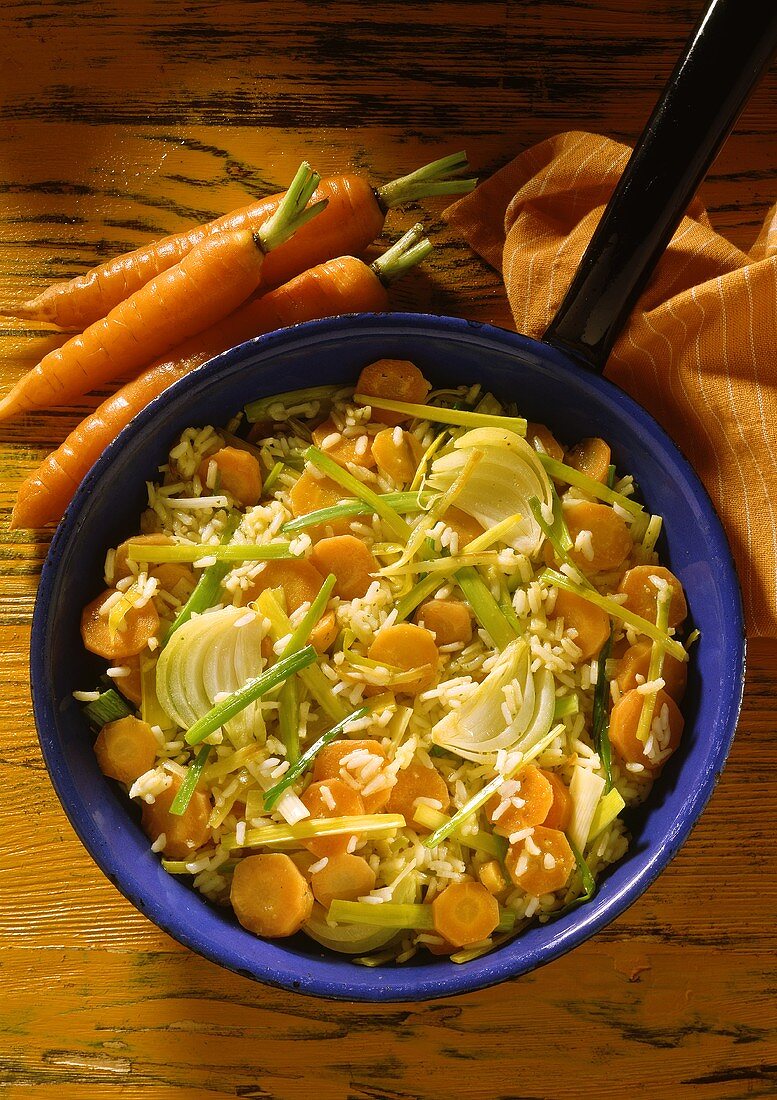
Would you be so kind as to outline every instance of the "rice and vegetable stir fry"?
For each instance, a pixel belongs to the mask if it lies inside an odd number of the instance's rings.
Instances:
[[[465,963],[522,929],[590,898],[601,870],[625,854],[629,840],[620,812],[645,798],[681,738],[688,649],[677,637],[687,614],[682,587],[653,550],[662,522],[637,503],[631,478],[614,470],[606,441],[582,439],[565,452],[545,425],[529,423],[477,387],[434,391],[414,364],[385,359],[364,367],[354,389],[329,386],[255,401],[227,429],[191,428],[174,444],[158,484],[150,484],[141,532],[106,555],[105,590],[82,613],[85,648],[107,660],[108,690],[77,693],[98,733],[95,750],[102,772],[120,782],[142,809],[142,826],[169,873],[191,877],[195,888],[260,937],[285,937],[299,932],[366,965],[407,961],[421,949]]]

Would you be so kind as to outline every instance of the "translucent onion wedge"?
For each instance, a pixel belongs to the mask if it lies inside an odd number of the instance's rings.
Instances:
[[[475,449],[483,451],[483,457],[457,499],[456,506],[473,517],[487,530],[519,513],[523,518],[502,535],[503,540],[519,552],[530,555],[536,551],[542,542],[543,534],[529,508],[529,500],[533,497],[552,508],[552,492],[550,479],[533,448],[514,432],[496,428],[479,428],[466,433],[454,441],[453,449],[433,462],[429,479],[430,487],[443,491],[449,488],[464,467],[470,453]]]

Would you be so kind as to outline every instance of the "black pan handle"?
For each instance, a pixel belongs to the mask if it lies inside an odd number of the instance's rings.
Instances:
[[[700,184],[777,46],[777,0],[712,0],[693,32],[636,147],[585,252],[570,287],[543,339],[574,357],[601,374],[613,344]]]

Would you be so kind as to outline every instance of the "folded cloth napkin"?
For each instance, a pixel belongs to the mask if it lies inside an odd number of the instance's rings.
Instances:
[[[609,358],[605,374],[647,408],[679,444],[702,479],[725,526],[738,567],[749,635],[777,637],[777,206],[771,210],[751,252],[742,252],[714,230],[699,200],[693,201]],[[485,260],[502,273],[517,331],[540,338],[564,296],[584,250],[632,151],[626,146],[591,133],[569,131],[529,148],[476,190],[446,210],[447,219]]]

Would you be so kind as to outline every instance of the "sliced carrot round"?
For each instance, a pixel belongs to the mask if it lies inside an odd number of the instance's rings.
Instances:
[[[460,552],[475,538],[483,533],[483,526],[473,517],[456,507],[449,507],[445,513],[443,519],[444,524],[458,535],[458,551]]]
[[[557,891],[565,886],[576,864],[575,857],[564,833],[559,830],[538,825],[534,827],[532,835],[524,840],[511,846],[506,857],[505,866],[513,882],[531,896],[539,896]]]
[[[301,800],[308,810],[312,819],[358,816],[365,813],[363,800],[357,791],[338,777],[311,783],[302,795]],[[304,846],[320,857],[331,856],[347,851],[351,838],[357,834],[343,834],[329,837],[315,837],[304,841]]]
[[[676,703],[666,691],[659,691],[656,696],[651,734],[645,744],[640,740],[637,733],[645,696],[635,689],[622,696],[612,709],[610,717],[609,738],[613,749],[624,764],[640,764],[648,775],[656,775],[679,745],[684,725],[684,719]],[[657,723],[662,726],[665,719],[666,727],[657,737],[653,732]],[[645,751],[652,743],[652,751],[650,755]]]
[[[365,468],[373,468],[376,463],[371,438],[363,432],[362,435],[346,436],[340,432],[333,420],[329,418],[313,430],[312,437],[314,445],[323,451],[334,461],[341,465],[348,463]]]
[[[566,456],[566,464],[593,479],[600,482],[605,483],[608,476],[611,459],[611,450],[608,444],[602,439],[598,437],[591,437],[582,440],[569,450]]]
[[[336,578],[334,594],[345,600],[351,600],[365,595],[373,579],[372,574],[378,570],[378,565],[370,550],[363,542],[352,535],[338,535],[320,540],[311,549],[310,560],[323,576],[334,574]]]
[[[437,647],[459,642],[468,643],[472,637],[472,621],[469,609],[463,601],[443,599],[432,599],[421,605],[415,616],[417,623],[433,633]]]
[[[623,575],[617,592],[628,595],[624,605],[633,612],[652,622],[656,620],[658,590],[650,577],[657,577],[667,582],[672,587],[672,595],[669,607],[668,626],[677,627],[685,620],[688,610],[682,585],[676,576],[669,570],[662,566],[644,565],[631,568]]]
[[[94,744],[94,751],[100,768],[103,774],[130,786],[142,775],[153,767],[158,747],[157,740],[148,724],[132,716],[128,716],[103,726]]]
[[[330,856],[326,866],[311,876],[311,885],[315,899],[327,910],[334,899],[353,900],[370,893],[375,884],[376,876],[369,864],[363,857],[345,852]]]
[[[391,784],[384,786],[365,795],[364,792],[383,771],[387,758],[386,751],[378,741],[371,739],[342,739],[331,742],[320,750],[315,759],[313,771],[313,780],[320,781],[335,778],[343,778],[343,773],[347,774],[349,782],[357,784],[364,806],[364,812],[368,814],[379,812],[384,809],[390,798]]]
[[[282,853],[271,853],[245,857],[235,866],[230,893],[230,900],[238,920],[243,927],[257,935],[269,938],[283,938],[295,934],[310,916],[313,905],[313,896],[309,885],[290,857]]]
[[[499,922],[499,906],[497,901],[482,883],[467,881],[452,884],[433,899],[432,906],[435,931],[454,946],[460,947],[486,939],[496,928]]]
[[[581,502],[564,508],[564,515],[573,544],[581,532],[590,532],[590,557],[582,550],[569,550],[570,557],[584,573],[593,573],[617,569],[627,557],[633,546],[632,538],[623,519],[609,506],[591,502]]]
[[[563,459],[564,451],[548,427],[543,424],[535,422],[527,422],[526,440],[535,450],[540,451],[559,461]]]
[[[450,804],[450,795],[446,782],[435,767],[429,767],[414,759],[407,768],[398,771],[396,783],[391,790],[386,810],[390,813],[398,813],[403,815],[408,826],[419,832],[427,832],[426,827],[413,820],[418,798],[432,799],[440,804],[439,809],[445,813]]]
[[[304,603],[312,603],[324,583],[324,578],[311,562],[300,558],[269,561],[253,579],[245,595],[246,600],[253,600],[265,589],[282,588],[285,597],[287,613],[292,614]]]
[[[423,448],[414,435],[399,428],[388,428],[379,432],[374,438],[372,449],[379,469],[399,485],[411,482],[423,455]]]
[[[553,796],[553,802],[546,816],[541,824],[548,828],[557,829],[565,833],[572,817],[572,800],[568,788],[556,773],[542,768],[541,772],[550,784]]]
[[[132,575],[132,571],[129,566],[129,549],[131,544],[149,546],[164,546],[173,545],[174,541],[172,537],[162,533],[154,533],[134,536],[120,544],[116,549],[113,561],[113,584]],[[147,571],[153,568],[153,565],[136,563],[137,571]]]
[[[484,808],[496,832],[506,836],[544,821],[552,806],[553,800],[553,792],[550,782],[544,773],[533,765],[529,765],[513,780],[506,780],[501,790],[489,799]]]
[[[173,595],[182,602],[186,601],[197,583],[197,579],[191,566],[181,563],[164,563],[154,567],[149,575],[157,580],[158,588]]]
[[[183,815],[173,815],[169,811],[182,782],[178,775],[173,775],[171,785],[154,799],[152,804],[143,803],[141,821],[144,832],[155,842],[163,833],[166,839],[163,851],[166,856],[173,859],[185,859],[207,842],[211,834],[208,822],[211,810],[211,800],[204,791],[195,790]]]
[[[580,596],[559,589],[557,595],[552,617],[562,617],[566,629],[572,628],[577,632],[573,640],[581,651],[578,661],[586,661],[600,652],[610,633],[610,623],[606,613]]]
[[[363,367],[356,385],[356,392],[392,400],[418,404],[424,402],[431,387],[419,369],[411,362],[402,360],[382,359]],[[390,425],[400,424],[409,418],[405,415],[372,408],[372,420]]]
[[[647,640],[640,640],[626,650],[619,661],[616,679],[620,692],[624,694],[638,686],[637,675],[642,676],[642,683],[648,678],[650,661],[652,650],[652,643]],[[667,692],[676,701],[682,700],[687,682],[688,662],[680,661],[669,654],[665,653],[661,675]]]
[[[131,608],[124,618],[121,629],[112,633],[109,627],[108,615],[101,615],[100,610],[105,602],[114,594],[115,590],[109,588],[84,608],[81,618],[81,632],[84,646],[87,650],[107,659],[112,660],[139,655],[147,645],[150,639],[157,634],[159,627],[159,616],[153,603],[150,599],[142,608]]]
[[[247,507],[252,507],[258,503],[261,497],[263,483],[261,466],[254,455],[243,449],[227,446],[202,460],[198,469],[198,473],[204,496],[211,492],[227,492],[240,504]],[[212,470],[215,476],[210,477]]]
[[[332,507],[348,497],[348,493],[339,485],[331,479],[325,476],[318,477],[307,467],[294,484],[289,493],[290,506],[295,517],[300,517],[321,509]],[[351,517],[343,517],[326,524],[335,534],[348,533],[350,529]],[[314,538],[320,529],[322,534],[326,533],[324,528],[308,528],[308,533]]]
[[[478,878],[492,896],[501,900],[508,892],[511,884],[506,877],[501,864],[498,860],[492,859],[481,865],[478,869]]]
[[[139,656],[123,658],[123,665],[130,669],[130,675],[116,678],[114,684],[117,690],[128,700],[139,707],[142,701],[142,691]]]
[[[397,692],[415,696],[430,687],[436,678],[439,664],[439,654],[431,632],[414,624],[401,623],[381,629],[370,646],[368,653],[369,659],[407,671],[418,669],[418,676],[413,680],[396,685]]]
[[[336,639],[339,632],[339,628],[334,611],[329,611],[325,612],[314,627],[310,635],[310,642],[319,654],[326,652],[332,645]]]

